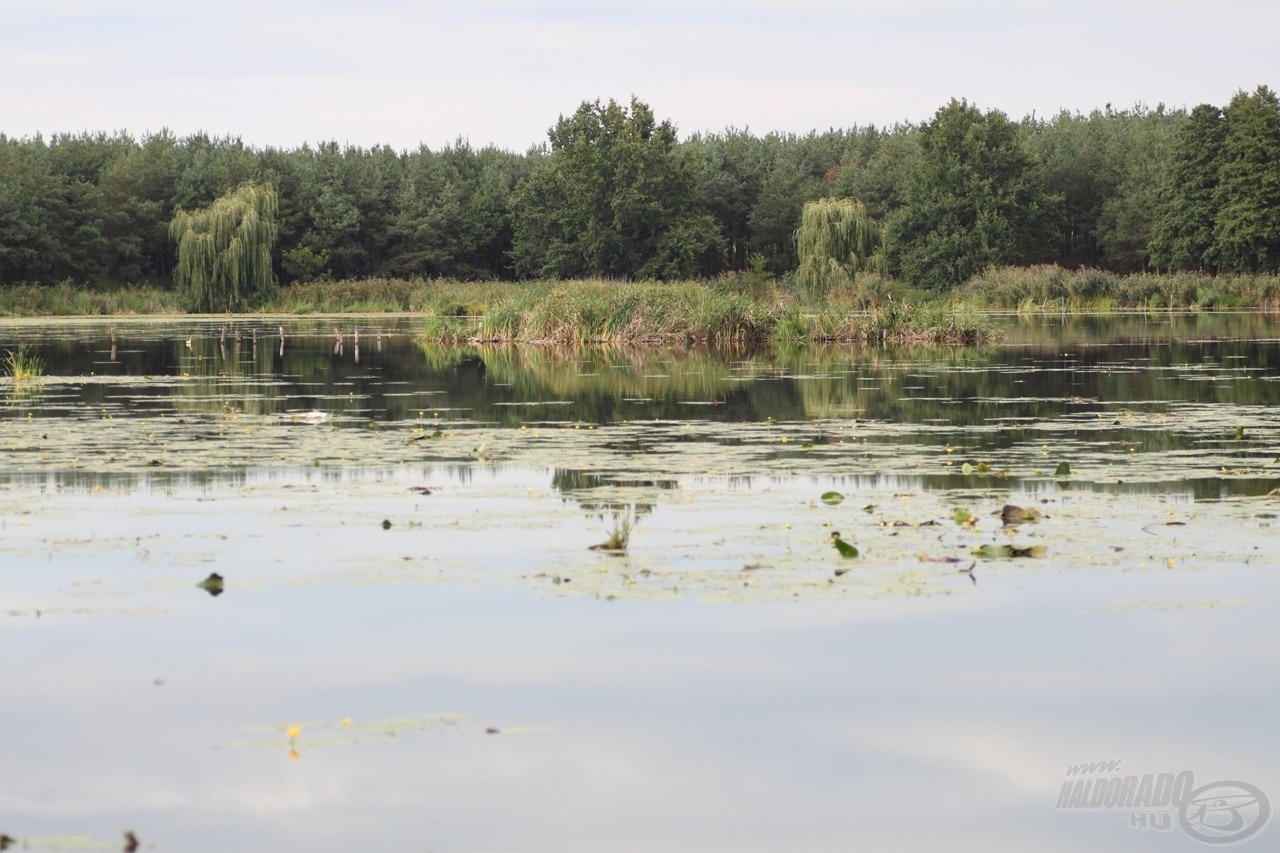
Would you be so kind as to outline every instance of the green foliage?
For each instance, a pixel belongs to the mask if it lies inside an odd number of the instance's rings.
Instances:
[[[170,236],[177,244],[177,264],[174,271],[175,283],[199,311],[238,311],[269,296],[276,284],[271,262],[277,235],[277,196],[272,186],[247,183],[204,208],[191,212],[179,211],[170,224]]]
[[[318,252],[303,245],[297,245],[283,253],[281,264],[286,274],[295,281],[304,282],[311,282],[320,279],[325,273],[329,260],[328,249],[322,249]]]
[[[1109,269],[1125,273],[1146,270],[1149,265],[1149,250],[1163,164],[1174,141],[1176,125],[1165,120],[1162,108],[1152,112],[1139,108],[1121,118],[1125,124],[1119,134],[1122,143],[1118,146],[1120,161],[1117,168],[1119,182],[1114,192],[1104,200],[1098,224],[1098,239]]]
[[[1218,213],[1215,195],[1221,167],[1222,147],[1226,129],[1221,109],[1211,105],[1200,105],[1193,109],[1186,123],[1179,128],[1159,191],[1152,229],[1151,248],[1152,260],[1157,265],[1176,270],[1206,269],[1215,267],[1217,263],[1214,241],[1214,226]]]
[[[511,274],[508,253],[511,236],[511,222],[508,200],[524,171],[522,159],[490,147],[476,152],[463,140],[437,154],[423,148],[404,162],[404,173],[395,197],[395,213],[391,222],[392,250],[387,270],[395,275],[420,275],[479,278],[494,278]]]
[[[892,270],[916,285],[939,290],[959,284],[987,266],[1015,263],[1034,257],[1046,232],[1046,208],[1052,201],[1041,188],[1031,160],[1022,145],[1018,128],[997,110],[984,114],[966,102],[951,100],[921,132],[921,161],[907,188],[905,205],[892,213],[885,224],[886,257]]]
[[[615,279],[720,277],[716,287],[777,296],[777,281],[813,284],[813,263],[801,268],[796,238],[806,203],[856,197],[886,230],[885,258],[894,273],[935,290],[947,289],[992,266],[1047,264],[1121,274],[1156,268],[1245,275],[1276,270],[1280,210],[1275,95],[1263,87],[1235,97],[1226,111],[1205,104],[1190,113],[1137,107],[1009,122],[1004,116],[952,101],[926,123],[759,136],[732,128],[679,141],[670,122],[658,122],[645,104],[588,103],[555,125],[549,147],[519,154],[457,142],[440,150],[398,151],[323,143],[316,147],[256,150],[231,137],[86,133],[15,139],[0,134],[0,288],[20,284],[91,291],[172,286],[178,254],[168,231],[175,210],[205,209],[247,182],[276,188],[276,272],[284,281],[443,278],[490,280],[591,275]],[[1190,296],[1203,306],[1248,301],[1249,287],[1180,280],[1143,285],[1160,304]],[[863,264],[853,285],[838,274],[828,293],[866,291],[848,304],[864,309],[877,299]],[[60,310],[75,300],[59,289],[40,308]],[[370,305],[385,299],[374,285]]]
[[[79,287],[65,281],[52,285],[21,284],[0,288],[0,315],[23,316],[96,316],[130,314],[181,314],[182,306],[175,293],[169,290],[135,287],[106,290],[92,290]]]
[[[1274,272],[1280,270],[1280,101],[1274,91],[1260,85],[1253,94],[1237,93],[1225,111],[1225,130],[1218,184],[1212,194],[1218,210],[1214,231],[1216,251],[1224,267],[1238,272]]]
[[[1255,275],[1189,273],[1119,275],[1105,270],[1087,269],[1069,270],[1052,264],[1018,268],[1010,267],[987,269],[956,292],[958,296],[976,306],[988,309],[1015,309],[1025,313],[1138,309],[1273,309],[1280,306],[1280,274],[1260,274]]]
[[[583,103],[572,117],[562,117],[550,132],[551,153],[514,192],[512,203],[514,232],[512,252],[517,274],[524,277],[563,278],[574,276],[661,279],[695,276],[714,270],[722,241],[721,233],[696,193],[696,168],[692,157],[677,148],[675,128],[668,122],[657,123],[650,108],[633,97],[629,110],[611,100],[608,104]]]
[[[12,350],[7,350],[3,361],[5,372],[16,382],[28,382],[37,379],[43,374],[44,366],[42,360],[30,352],[29,348],[24,344],[20,344]]]
[[[878,252],[881,241],[880,225],[869,218],[865,204],[851,199],[823,199],[805,204],[800,227],[796,233],[797,250],[800,264],[796,274],[797,283],[811,294],[820,295],[836,284],[853,284],[859,270],[865,268],[879,269],[882,265]]]

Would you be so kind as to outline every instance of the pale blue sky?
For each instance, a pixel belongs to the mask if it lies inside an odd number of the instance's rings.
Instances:
[[[11,136],[122,129],[137,135],[167,127],[181,136],[199,130],[240,136],[248,145],[290,147],[330,139],[361,146],[439,147],[458,137],[520,151],[546,140],[546,129],[584,100],[639,97],[687,134],[733,126],[801,133],[833,127],[926,120],[952,96],[1020,117],[1114,106],[1226,104],[1237,89],[1280,88],[1280,4],[1270,0],[1218,0],[1216,5],[1178,0],[1019,0],[860,2],[825,0],[648,0],[644,2],[479,0],[433,2],[297,0],[174,4],[137,0],[0,0],[0,131]]]

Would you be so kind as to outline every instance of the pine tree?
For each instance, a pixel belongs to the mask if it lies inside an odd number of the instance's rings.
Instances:
[[[1213,195],[1219,209],[1214,230],[1215,245],[1224,269],[1239,272],[1271,272],[1280,270],[1280,103],[1275,92],[1261,85],[1252,95],[1238,92],[1225,111],[1226,130],[1218,185]]]
[[[1200,105],[1193,109],[1187,122],[1179,129],[1163,185],[1159,192],[1150,249],[1153,261],[1158,265],[1176,270],[1210,269],[1216,265],[1214,245],[1214,225],[1217,215],[1215,196],[1221,165],[1223,140],[1225,133],[1222,110],[1213,105]]]

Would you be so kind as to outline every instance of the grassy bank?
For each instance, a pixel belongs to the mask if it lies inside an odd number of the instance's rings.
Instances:
[[[34,317],[39,316],[93,316],[152,315],[184,313],[184,302],[176,292],[154,288],[134,287],[106,290],[84,289],[67,282],[50,285],[21,284],[0,287],[0,316]]]
[[[727,276],[711,282],[645,282],[589,281],[511,283],[383,278],[286,286],[258,312],[285,315],[410,312],[424,314],[424,340],[442,342],[534,343],[563,345],[705,343],[723,345],[824,342],[931,343],[972,343],[993,338],[982,314],[937,302],[911,305],[901,299],[901,287],[873,276],[831,291],[820,301],[759,276]],[[0,289],[0,315],[19,316],[183,314],[185,305],[175,292],[141,288],[97,293],[62,284],[49,287],[24,285]]]
[[[1188,310],[1280,310],[1280,275],[1119,275],[1097,270],[1038,267],[991,269],[945,297],[909,290],[904,283],[868,275],[817,298],[764,275],[742,274],[704,282],[644,282],[588,281],[515,283],[383,278],[290,285],[282,288],[257,312],[286,315],[413,312],[425,315],[424,340],[442,342],[542,343],[568,345],[702,342],[720,344],[836,342],[853,343],[970,343],[992,339],[985,315],[993,310],[1032,313]],[[180,293],[154,288],[91,290],[64,283],[50,286],[16,285],[0,287],[0,316],[118,316],[186,313]]]
[[[1025,313],[1046,312],[1103,312],[1119,310],[1280,310],[1280,275],[1209,275],[1200,273],[1138,274],[1125,276],[1094,269],[1069,270],[1056,266],[1041,266],[994,269],[975,277],[952,295],[979,310],[1012,310]]]

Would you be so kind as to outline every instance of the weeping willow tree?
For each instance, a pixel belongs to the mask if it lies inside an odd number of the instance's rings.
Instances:
[[[174,272],[175,284],[191,301],[196,310],[207,312],[236,311],[271,293],[276,283],[270,258],[278,235],[277,216],[277,194],[270,184],[245,183],[204,208],[189,212],[179,211],[169,225],[170,238],[177,242],[177,262]]]
[[[819,295],[834,285],[852,283],[860,270],[881,271],[883,258],[879,253],[882,242],[881,226],[869,217],[865,206],[860,200],[842,199],[822,199],[806,203],[803,210],[801,224],[795,235],[799,260],[796,281],[813,295]]]

